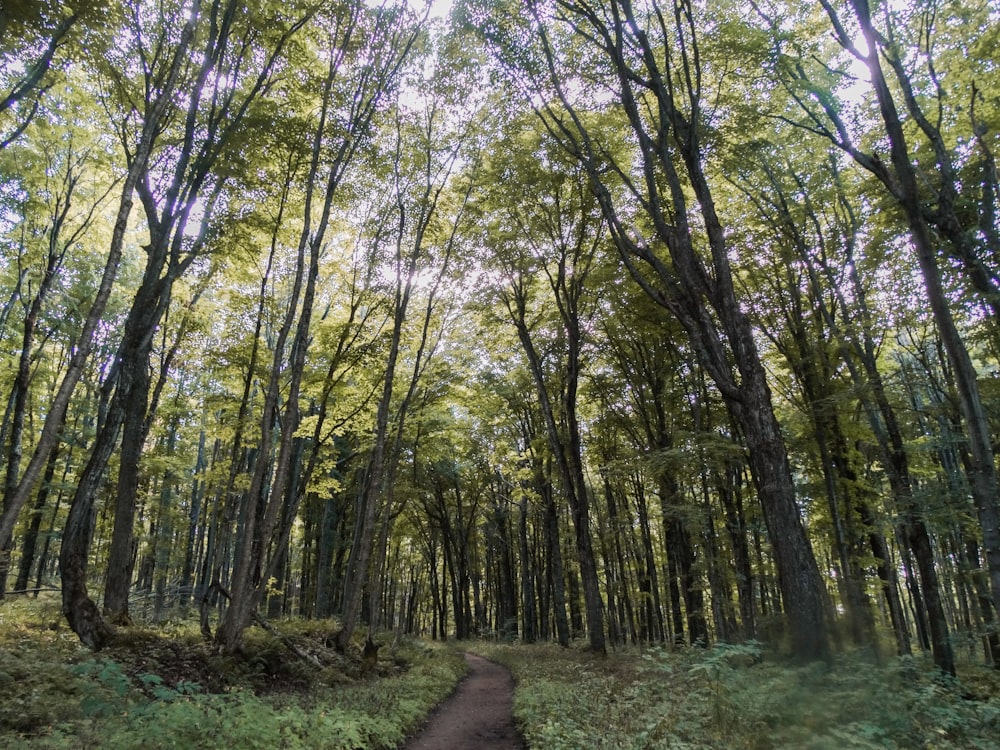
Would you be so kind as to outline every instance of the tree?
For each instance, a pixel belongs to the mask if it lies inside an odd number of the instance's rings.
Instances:
[[[590,648],[599,654],[606,651],[601,596],[591,533],[590,491],[585,476],[578,394],[585,364],[587,341],[585,334],[597,302],[589,278],[605,236],[599,208],[589,190],[583,169],[573,161],[568,162],[558,144],[545,134],[515,121],[511,126],[514,137],[499,142],[486,179],[488,200],[479,206],[487,223],[484,238],[505,280],[505,286],[496,292],[519,339],[534,382],[545,430],[572,516],[585,602]],[[550,323],[545,312],[550,306],[557,313]]]
[[[503,29],[486,26],[484,30],[528,83],[540,117],[570,153],[584,165],[624,265],[647,293],[680,321],[702,366],[714,381],[746,440],[750,463],[776,561],[794,653],[802,659],[824,658],[830,653],[824,585],[800,516],[787,456],[753,331],[736,292],[725,229],[716,208],[706,163],[707,131],[712,124],[706,98],[714,95],[701,35],[714,19],[684,1],[668,9],[655,2],[636,6],[627,0],[595,4],[566,0],[549,5],[529,4],[522,37],[511,40]],[[581,59],[587,62],[587,76],[596,76],[613,96],[614,112],[635,148],[634,159],[592,125],[569,84]],[[528,34],[536,36],[537,46],[531,49]]]
[[[278,329],[263,407],[259,450],[245,504],[241,507],[243,534],[232,576],[230,605],[215,638],[223,652],[232,653],[240,649],[243,634],[281,561],[308,477],[294,474],[295,435],[301,423],[300,394],[305,362],[313,331],[312,326],[320,264],[336,199],[348,168],[370,131],[381,101],[389,94],[419,30],[404,8],[389,8],[370,12],[359,3],[318,16],[326,64],[317,74],[320,87],[319,120],[303,129],[309,148],[303,151],[308,165],[303,176],[304,195],[289,298]],[[277,455],[272,463],[269,459],[274,427],[280,426]],[[278,242],[282,224],[280,215],[274,226],[274,242]],[[287,385],[282,382],[285,371],[291,372]],[[281,403],[283,388],[288,394]]]
[[[156,131],[161,127],[167,103],[172,97],[179,73],[182,57],[176,56],[157,72],[160,97],[151,102],[134,146],[122,184],[121,193],[108,252],[100,279],[86,315],[72,348],[72,356],[58,388],[53,396],[32,455],[16,485],[8,479],[5,485],[3,514],[0,518],[0,541],[10,538],[19,512],[32,492],[50,453],[54,448],[75,388],[83,373],[94,344],[95,335],[102,321],[122,259],[135,190],[147,166]],[[77,515],[67,534],[71,544],[78,540],[84,549],[89,543],[89,512]],[[96,608],[84,593],[84,597],[68,596],[65,602],[67,616],[77,605],[88,613],[96,613]],[[100,645],[111,633],[104,625],[88,630],[82,637],[86,644]],[[189,44],[193,28],[189,22],[181,35],[181,46]]]
[[[628,451],[645,457],[640,475],[634,478],[640,522],[648,525],[643,484],[648,474],[658,495],[666,558],[666,578],[673,642],[708,645],[708,631],[700,573],[696,570],[700,549],[701,512],[685,500],[681,477],[687,462],[684,443],[695,437],[693,424],[685,417],[691,403],[697,399],[695,373],[689,365],[690,352],[684,345],[684,334],[675,321],[638,288],[616,289],[609,284],[607,304],[612,307],[602,324],[606,356],[611,370],[599,386],[605,414],[614,414],[628,438]],[[610,446],[604,469],[611,472],[617,463],[627,467],[617,471],[635,472],[634,461]],[[651,540],[647,531],[643,539],[646,574],[652,585],[657,581]],[[753,632],[751,617],[747,620],[749,631]],[[750,580],[747,570],[741,572]]]
[[[345,580],[341,629],[336,636],[339,649],[346,649],[356,626],[366,585],[372,590],[371,617],[377,617],[376,599],[379,595],[387,545],[394,485],[407,417],[419,384],[442,338],[449,300],[442,301],[440,293],[452,272],[458,236],[472,182],[458,183],[452,177],[462,158],[476,159],[475,151],[467,152],[476,123],[474,108],[466,112],[470,119],[463,123],[449,122],[442,104],[455,95],[438,74],[425,81],[409,81],[410,92],[417,100],[415,110],[408,110],[401,96],[396,105],[391,161],[393,193],[382,220],[396,235],[388,239],[377,232],[375,241],[392,247],[388,260],[392,285],[389,289],[391,326],[388,332],[388,354],[381,385],[370,451],[358,497],[353,541]],[[406,362],[404,335],[409,324],[415,324],[414,348]],[[420,299],[421,276],[428,278],[420,317],[415,317],[409,307]],[[409,375],[400,391],[396,382],[400,367],[409,364]],[[384,500],[379,536],[375,536],[380,500]],[[374,622],[370,622],[367,642],[372,643]]]
[[[954,256],[963,263],[967,278],[996,317],[996,284],[986,254],[995,255],[995,172],[986,169],[982,208],[971,228],[959,217],[959,185],[954,154],[948,149],[943,129],[941,99],[945,95],[935,65],[933,42],[937,20],[935,8],[917,9],[914,20],[920,29],[919,57],[924,58],[932,99],[938,101],[938,118],[929,117],[916,83],[916,75],[906,68],[896,15],[886,9],[882,14],[885,30],[876,30],[876,18],[867,0],[848,3],[843,11],[826,0],[822,2],[840,47],[864,65],[870,79],[889,150],[888,165],[877,154],[860,148],[841,115],[831,91],[812,83],[803,65],[790,58],[786,69],[792,90],[808,119],[803,126],[824,137],[879,180],[901,209],[924,283],[927,298],[953,371],[968,438],[970,462],[967,475],[979,517],[990,574],[996,620],[1000,607],[1000,492],[988,421],[972,360],[960,333],[944,283],[935,233],[948,243]],[[929,172],[913,165],[919,151],[912,144],[926,144],[935,161]],[[974,113],[978,94],[974,81],[970,95],[970,118],[975,132],[980,128]],[[976,141],[989,162],[993,150],[980,138]],[[954,671],[943,657],[938,665],[947,671]],[[933,174],[933,180],[926,180],[924,174]]]
[[[15,159],[22,167],[19,197],[7,204],[18,217],[18,233],[15,253],[11,253],[16,278],[13,291],[14,297],[4,315],[6,321],[15,302],[20,302],[23,313],[18,357],[3,424],[6,438],[4,509],[12,502],[18,488],[32,378],[32,363],[42,355],[42,349],[54,331],[46,331],[50,310],[56,305],[51,298],[59,296],[65,286],[64,267],[70,249],[92,234],[105,199],[114,187],[90,189],[88,184],[101,168],[100,159],[94,156],[95,149],[76,145],[84,136],[79,127],[67,123],[65,128],[46,129],[34,134],[34,142],[25,147],[19,144],[5,149],[3,159]],[[0,551],[0,599],[5,593],[11,538],[8,534]]]
[[[131,537],[140,457],[151,419],[149,360],[155,328],[169,306],[173,285],[198,259],[211,237],[213,214],[230,176],[217,168],[255,102],[268,90],[274,70],[290,37],[308,21],[311,11],[287,24],[280,24],[273,37],[264,39],[254,55],[258,33],[251,16],[240,16],[234,4],[216,0],[203,7],[199,2],[186,17],[178,13],[177,44],[171,44],[168,28],[146,29],[149,19],[139,5],[131,6],[132,38],[139,59],[166,60],[163,68],[146,69],[138,83],[118,77],[120,68],[106,71],[118,87],[109,108],[122,110],[121,130],[124,150],[135,160],[143,149],[147,152],[133,186],[143,206],[150,237],[143,276],[127,318],[108,387],[114,391],[72,503],[60,557],[63,580],[64,613],[85,645],[100,649],[111,633],[99,616],[86,591],[86,562],[96,490],[121,432],[122,450],[117,487],[115,522],[105,609],[113,620],[128,622],[127,594],[131,579]],[[156,122],[136,146],[132,143],[128,123],[141,115],[133,107],[143,107],[142,122]],[[157,84],[163,81],[186,92],[185,108],[172,96],[157,98]],[[165,144],[166,126],[176,119],[180,124],[178,150]],[[202,216],[190,220],[198,200],[204,201]],[[141,100],[135,96],[133,86],[143,93]],[[146,161],[155,152],[158,160]],[[146,38],[155,40],[146,48]]]

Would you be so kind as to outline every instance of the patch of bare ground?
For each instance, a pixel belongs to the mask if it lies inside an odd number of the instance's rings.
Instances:
[[[420,732],[409,740],[402,750],[522,750],[526,746],[514,722],[512,712],[514,682],[510,672],[500,665],[473,654],[466,653],[465,658],[471,672],[458,686],[453,694],[431,714]]]

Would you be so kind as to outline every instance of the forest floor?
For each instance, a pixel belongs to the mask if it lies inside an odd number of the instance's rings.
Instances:
[[[226,746],[249,750],[275,748],[340,750],[397,748],[419,731],[427,716],[446,700],[471,667],[453,646],[405,639],[386,647],[375,664],[368,663],[357,641],[340,654],[328,645],[337,623],[330,621],[279,621],[275,634],[256,627],[248,630],[243,654],[223,657],[201,636],[197,622],[180,621],[120,629],[113,645],[95,655],[84,648],[66,625],[55,597],[35,599],[13,598],[0,604],[0,748],[67,750],[99,747],[103,750],[155,750],[180,747],[197,750]]]
[[[957,678],[939,674],[926,654],[898,657],[859,651],[840,653],[829,662],[796,664],[758,643],[718,644],[711,648],[623,648],[604,656],[577,646],[502,644],[486,641],[428,642],[381,633],[383,648],[374,665],[365,660],[360,636],[341,654],[329,646],[335,621],[277,620],[274,632],[256,627],[247,632],[244,654],[223,657],[201,635],[198,623],[182,620],[122,629],[113,646],[97,654],[86,651],[66,625],[58,596],[12,598],[0,605],[0,750],[136,750],[218,750],[219,746],[249,750],[359,750],[520,750],[529,746],[551,750],[676,750],[1000,750],[1000,671],[985,664],[975,642],[964,645]]]
[[[514,682],[510,672],[504,667],[474,654],[466,653],[465,658],[471,672],[457,687],[456,691],[431,714],[422,730],[405,745],[403,750],[520,750],[525,744],[514,723],[512,711]]]

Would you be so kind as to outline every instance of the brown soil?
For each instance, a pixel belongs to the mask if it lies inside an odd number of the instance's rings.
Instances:
[[[455,692],[431,714],[422,731],[404,746],[402,750],[522,750],[526,746],[515,725],[512,716],[513,680],[510,674],[504,667],[467,652],[464,657],[472,672],[459,685]]]

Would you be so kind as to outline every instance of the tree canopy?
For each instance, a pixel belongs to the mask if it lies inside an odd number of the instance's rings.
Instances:
[[[85,645],[100,650],[133,622],[195,611],[220,652],[236,653],[250,624],[273,616],[336,617],[338,648],[383,629],[429,636],[585,643],[598,654],[628,644],[707,645],[759,640],[806,662],[847,649],[905,654],[924,649],[949,674],[961,656],[1000,666],[1000,495],[995,456],[1000,430],[1000,245],[998,9],[974,0],[704,2],[700,0],[461,0],[445,19],[416,4],[325,0],[248,4],[234,0],[76,2],[6,3],[0,13],[0,384],[3,398],[0,593],[8,598],[58,586],[67,620]]]

